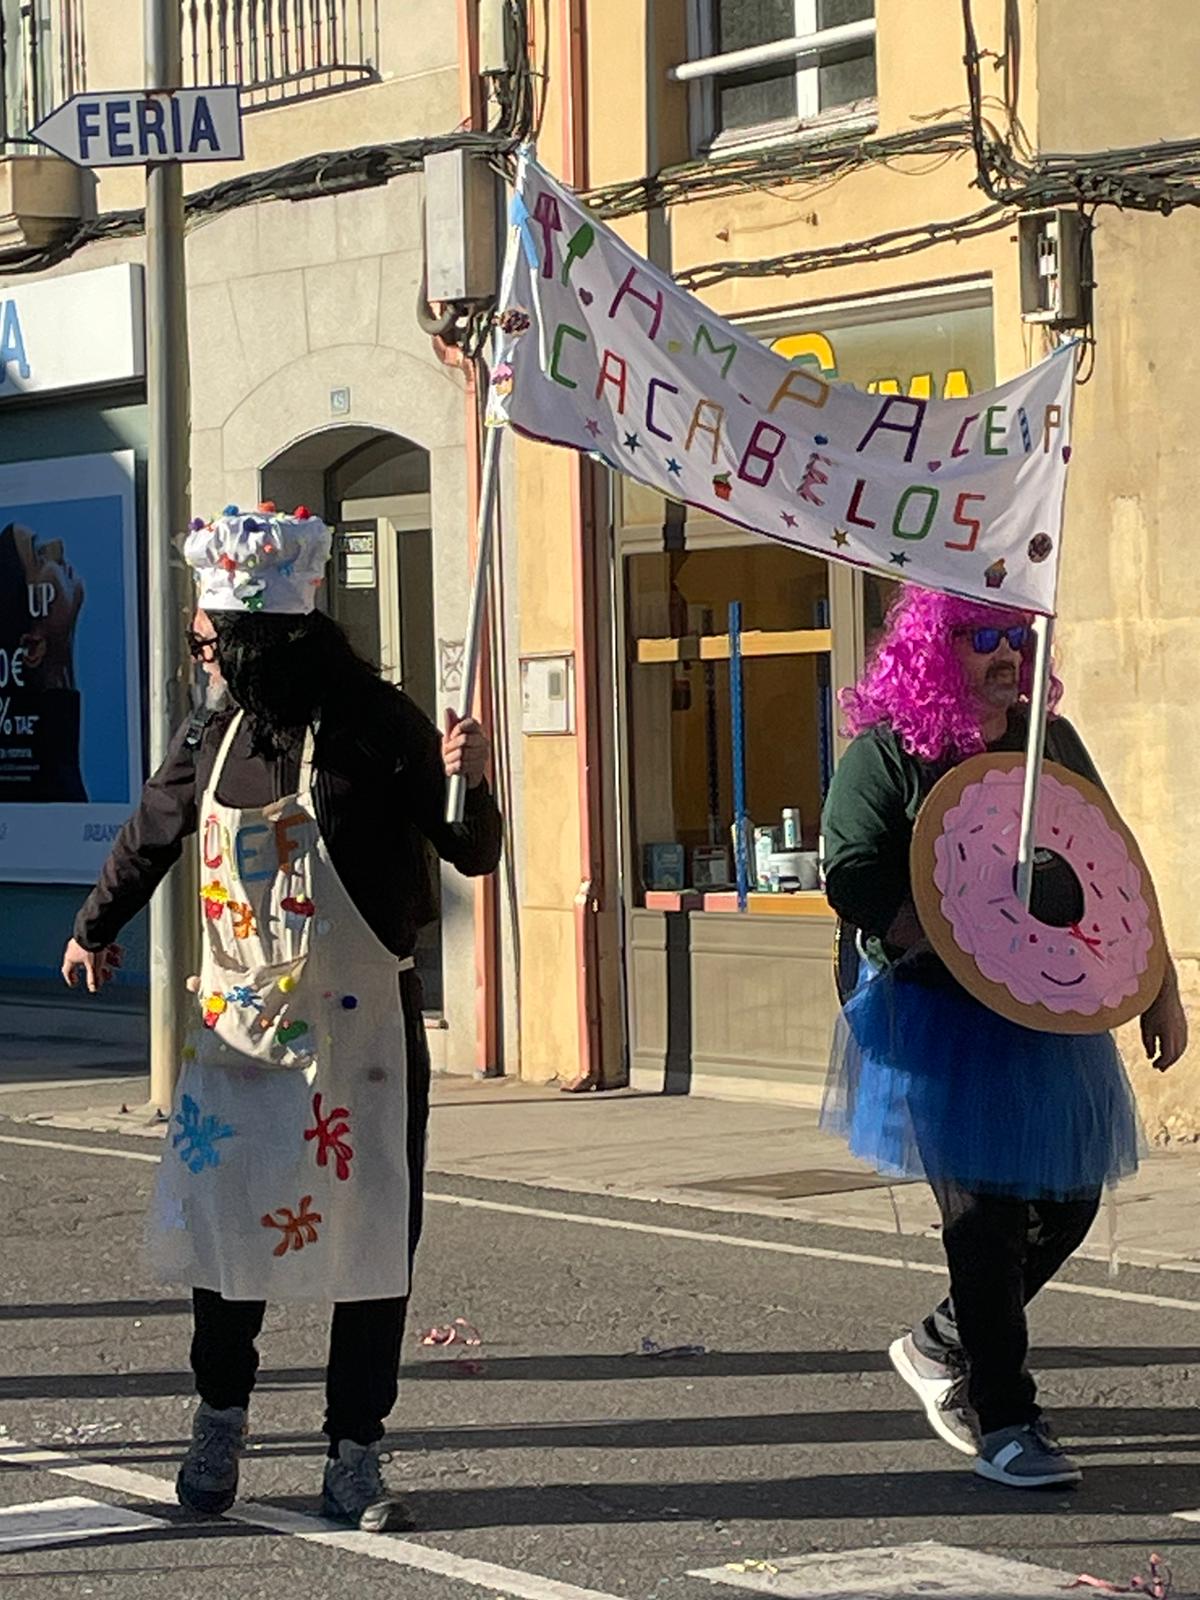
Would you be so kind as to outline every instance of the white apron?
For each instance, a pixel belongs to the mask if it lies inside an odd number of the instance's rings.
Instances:
[[[351,901],[321,840],[312,793],[313,733],[306,733],[298,792],[261,809],[233,809],[216,800],[223,772],[241,717],[226,732],[198,818],[204,945],[196,1030],[187,1047],[150,1218],[149,1243],[153,1265],[162,1281],[215,1290],[228,1299],[350,1301],[404,1296],[409,1289],[406,1053],[398,974],[407,967],[380,942]]]

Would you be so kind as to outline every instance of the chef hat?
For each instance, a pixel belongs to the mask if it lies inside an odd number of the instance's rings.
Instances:
[[[267,502],[254,513],[242,514],[237,506],[227,506],[220,517],[209,523],[195,518],[184,543],[184,556],[196,575],[199,607],[207,611],[256,612],[301,615],[312,612],[332,545],[331,531],[321,519],[302,506],[292,515],[280,515],[273,504]]]

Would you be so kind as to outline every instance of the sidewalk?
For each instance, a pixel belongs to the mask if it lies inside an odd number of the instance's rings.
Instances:
[[[819,1131],[812,1110],[775,1105],[642,1095],[631,1091],[579,1096],[505,1079],[484,1081],[435,1077],[429,1163],[431,1173],[506,1181],[561,1191],[666,1202],[726,1212],[780,1216],[876,1232],[935,1236],[937,1218],[932,1199],[921,1183],[887,1185]],[[1152,1152],[1138,1176],[1117,1194],[1119,1257],[1124,1263],[1200,1272],[1200,1151]],[[52,1128],[162,1138],[165,1124],[146,1108],[146,1079],[102,1067],[47,1082],[0,1081],[0,1113],[13,1136],[34,1136]],[[1083,1253],[1100,1261],[1109,1258],[1108,1219],[1104,1210]]]

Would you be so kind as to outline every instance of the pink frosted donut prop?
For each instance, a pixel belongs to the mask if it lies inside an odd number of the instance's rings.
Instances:
[[[930,944],[959,983],[978,1000],[1009,1020],[1041,1032],[1092,1035],[1109,1031],[1142,1014],[1157,996],[1165,974],[1165,943],[1153,884],[1134,838],[1102,790],[1058,764],[1045,762],[1039,793],[1033,910],[1027,910],[1016,895],[1015,872],[1025,766],[1023,753],[970,757],[939,781],[918,813],[910,852],[914,902]]]

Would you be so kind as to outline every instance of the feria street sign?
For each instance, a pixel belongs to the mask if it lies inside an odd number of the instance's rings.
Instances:
[[[52,112],[31,130],[32,137],[80,167],[139,165],[171,161],[202,162],[241,160],[243,153],[239,87],[232,86],[185,89],[115,91],[76,95]]]

